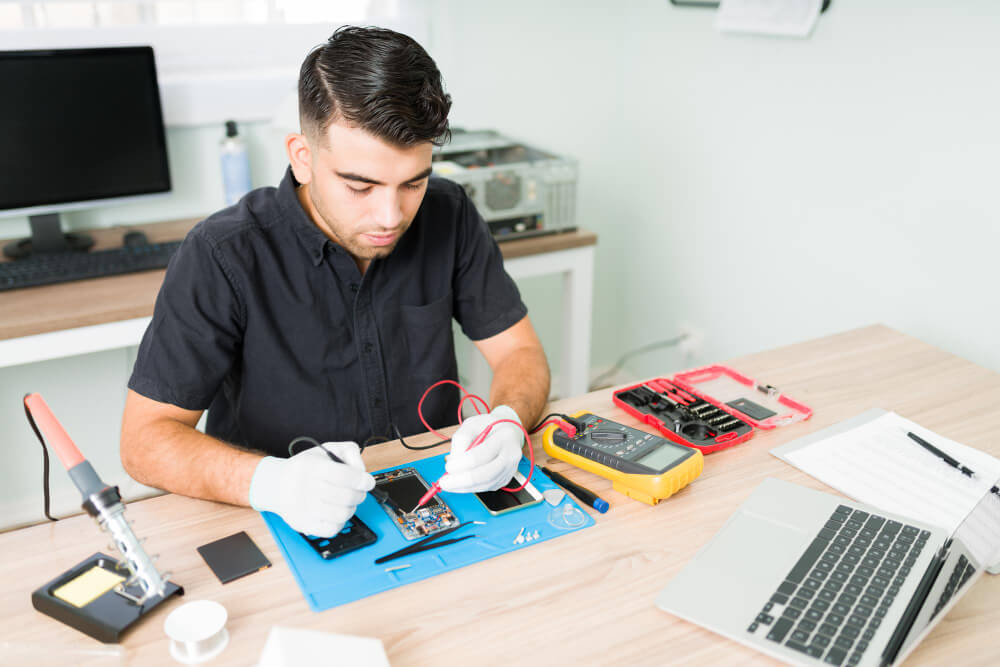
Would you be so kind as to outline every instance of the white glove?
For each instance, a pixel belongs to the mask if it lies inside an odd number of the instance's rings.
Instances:
[[[520,424],[520,418],[510,406],[501,405],[488,414],[467,418],[451,438],[451,452],[448,456],[445,468],[447,474],[440,479],[441,490],[462,493],[496,490],[508,485],[522,456],[524,434],[519,426],[509,423],[500,423],[492,428],[484,441],[472,449],[467,449],[472,441],[489,425],[501,419],[511,419]]]
[[[357,506],[375,485],[373,476],[366,472],[358,445],[353,442],[330,442],[320,445],[339,457],[345,463],[336,463],[323,451],[314,447],[286,459],[267,456],[258,463],[251,481],[249,499],[251,507],[258,511],[269,511],[280,515],[291,528],[299,532],[320,537],[331,537],[337,534],[354,514]]]

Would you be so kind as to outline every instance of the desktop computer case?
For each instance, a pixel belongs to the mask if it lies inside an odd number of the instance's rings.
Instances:
[[[462,185],[498,241],[570,230],[575,229],[577,172],[575,160],[554,155],[518,142],[492,130],[476,131],[453,130],[452,141],[434,152],[434,174],[450,179]]]

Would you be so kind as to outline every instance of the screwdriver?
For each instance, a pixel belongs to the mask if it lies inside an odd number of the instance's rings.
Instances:
[[[561,474],[551,470],[544,466],[540,466],[541,470],[555,482],[569,491],[584,503],[601,513],[607,512],[610,506],[608,502],[598,496],[588,489],[570,480]]]

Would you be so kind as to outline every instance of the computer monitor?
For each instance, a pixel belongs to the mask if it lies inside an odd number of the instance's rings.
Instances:
[[[131,47],[46,50],[0,51],[0,89],[4,101],[0,106],[0,216],[29,215],[32,237],[6,245],[3,253],[16,259],[34,253],[86,251],[94,241],[85,234],[63,234],[60,221],[60,211],[95,206],[171,191],[165,136],[153,50],[149,46]]]

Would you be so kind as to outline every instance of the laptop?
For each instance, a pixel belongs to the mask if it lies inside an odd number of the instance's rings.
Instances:
[[[984,531],[994,535],[996,517],[1000,515],[1000,496],[987,492],[954,533],[832,495],[769,477],[758,486],[715,536],[662,591],[655,602],[659,608],[791,664],[867,666],[899,664],[979,577],[991,554],[984,554]]]

